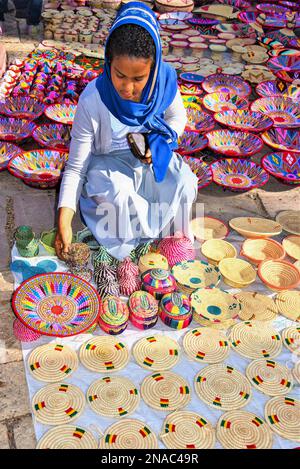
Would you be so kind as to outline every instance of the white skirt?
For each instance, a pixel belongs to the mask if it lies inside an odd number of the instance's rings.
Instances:
[[[80,209],[83,220],[98,242],[104,246],[110,254],[120,260],[126,257],[139,243],[172,235],[177,231],[182,232],[193,241],[193,237],[190,231],[189,224],[192,205],[197,196],[197,177],[179,155],[174,152],[164,180],[159,183],[155,182],[152,165],[142,164],[129,150],[122,150],[103,155],[92,155],[80,201]]]

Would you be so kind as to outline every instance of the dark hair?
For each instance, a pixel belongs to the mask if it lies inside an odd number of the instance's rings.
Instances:
[[[111,35],[106,46],[106,56],[110,63],[115,56],[127,56],[147,59],[151,58],[153,63],[155,62],[155,45],[151,36],[147,31],[147,30],[140,26],[135,24],[125,24],[115,29]]]

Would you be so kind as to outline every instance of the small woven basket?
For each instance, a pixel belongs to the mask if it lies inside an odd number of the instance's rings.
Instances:
[[[206,257],[209,263],[214,265],[218,265],[221,260],[227,258],[235,258],[237,254],[235,247],[230,243],[226,241],[219,239],[212,239],[204,242],[202,246],[201,245],[201,250],[202,254]]]
[[[269,239],[249,239],[245,240],[243,244],[241,249],[240,254],[248,259],[252,263],[256,265],[263,261],[267,259],[280,260],[285,257],[285,251],[282,245],[276,241]]]
[[[232,258],[224,259],[219,263],[219,268],[222,275],[223,279],[226,284],[235,288],[243,288],[249,285],[255,281],[256,277],[256,272],[250,263],[240,259]]]
[[[288,290],[296,288],[300,281],[300,273],[298,269],[292,264],[286,261],[282,260],[267,260],[260,263],[258,269],[258,274],[263,283],[271,290],[276,291]]]
[[[300,260],[300,236],[294,235],[290,235],[285,238],[282,242],[282,244],[286,252],[292,259],[296,260]]]

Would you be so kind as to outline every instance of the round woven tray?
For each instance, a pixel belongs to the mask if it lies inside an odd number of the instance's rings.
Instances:
[[[183,339],[183,347],[187,355],[195,361],[206,363],[218,363],[224,361],[230,353],[230,343],[227,339],[226,335],[211,328],[204,329],[202,328],[198,328],[187,332]]]
[[[171,272],[174,277],[179,284],[187,289],[191,292],[198,288],[203,288],[212,286],[216,286],[221,280],[221,276],[218,268],[207,263],[203,261],[197,260],[192,260],[188,261],[185,261],[175,264]]]
[[[286,232],[297,235],[300,235],[300,210],[287,210],[289,211],[284,211],[279,213],[276,217],[276,221],[282,225],[282,227]]]
[[[100,336],[92,339],[83,344],[80,349],[79,355],[81,363],[88,369],[102,373],[113,372],[123,369],[127,364],[129,360],[129,352],[125,344],[124,344],[117,339],[109,336]]]
[[[246,375],[253,386],[265,394],[270,396],[285,395],[293,388],[293,378],[290,370],[286,367],[277,362],[270,360],[262,359],[258,359],[251,362],[246,369]]]
[[[167,411],[177,410],[183,408],[189,403],[191,397],[190,390],[186,381],[179,375],[169,371],[159,373],[158,372],[148,376],[143,380],[141,387],[141,395],[145,402],[151,407],[158,410]]]
[[[227,258],[235,258],[237,254],[235,247],[230,243],[226,241],[219,239],[212,239],[204,242],[201,247],[201,252],[207,259],[210,264],[217,265],[222,259]]]
[[[282,244],[286,252],[289,256],[295,260],[299,260],[300,258],[300,236],[295,235],[291,235],[282,240]]]
[[[265,410],[265,418],[268,424],[273,431],[278,434],[284,438],[295,441],[300,441],[299,423],[300,419],[300,401],[292,398],[286,397],[278,396],[271,399],[266,403]]]
[[[250,263],[246,261],[240,259],[234,258],[227,258],[220,261],[219,266],[220,271],[223,277],[223,281],[230,286],[241,288],[245,287],[252,283],[256,281],[256,272]]]
[[[300,355],[300,326],[292,326],[285,329],[281,332],[282,340],[282,341],[286,348],[290,350],[293,354]]]
[[[122,420],[112,425],[106,430],[105,435],[101,439],[99,449],[157,449],[158,445],[156,436],[145,422],[133,419],[122,419]]]
[[[180,348],[178,343],[174,340],[164,335],[156,335],[150,336],[141,339],[134,345],[132,353],[137,363],[143,368],[155,371],[161,370],[167,370],[176,365],[180,357]]]
[[[253,319],[263,321],[271,321],[277,317],[278,311],[276,304],[272,298],[262,294],[255,292],[243,292],[235,294],[236,298],[240,301],[242,306],[240,311],[239,316],[242,320],[246,320]]]
[[[35,379],[46,382],[59,382],[70,376],[78,367],[78,360],[76,352],[69,347],[58,343],[51,343],[49,344],[43,345],[36,348],[30,353],[28,360],[29,371]]]
[[[284,291],[277,294],[275,298],[275,302],[277,306],[280,313],[284,316],[294,321],[300,321],[300,291]]]
[[[300,384],[300,361],[298,361],[295,365],[292,371],[294,377],[296,381]]]
[[[47,425],[60,425],[72,422],[80,416],[83,411],[85,404],[85,397],[81,389],[74,385],[70,384],[49,384],[38,391],[32,399],[32,411],[38,421]]]
[[[197,413],[189,411],[176,411],[167,416],[163,424],[163,431],[159,436],[167,448],[172,449],[209,449],[214,447],[215,443],[215,431],[212,425],[207,420]]]
[[[222,410],[235,410],[247,405],[251,397],[251,386],[245,376],[232,367],[221,364],[214,364],[204,368],[195,376],[195,390],[200,399],[212,407]]]
[[[268,322],[258,321],[246,321],[235,325],[232,329],[229,337],[233,350],[245,357],[254,359],[259,358],[275,358],[281,351],[282,347],[282,343],[280,335],[277,332]]]
[[[40,439],[37,445],[36,449],[97,449],[97,443],[94,437],[91,432],[80,427],[76,427],[75,425],[61,425],[50,430]]]
[[[241,306],[239,301],[231,294],[223,290],[216,288],[206,288],[204,289],[198,289],[191,294],[191,303],[194,319],[204,319],[214,323],[221,323],[224,321],[238,317]]]
[[[134,384],[129,379],[122,377],[104,377],[92,383],[87,392],[87,400],[92,410],[101,415],[107,417],[119,418],[134,412],[138,406],[140,401],[140,396],[138,391]]]
[[[268,449],[272,448],[273,436],[267,424],[259,417],[252,413],[239,410],[235,410],[224,413],[220,418],[217,425],[217,438],[225,449]]]

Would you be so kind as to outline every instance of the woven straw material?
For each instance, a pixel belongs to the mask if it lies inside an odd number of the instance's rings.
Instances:
[[[251,262],[257,265],[262,261],[269,259],[277,260],[278,259],[283,259],[285,256],[285,251],[283,246],[279,243],[271,239],[246,239],[243,244],[241,250],[240,254],[245,257]]]
[[[251,362],[246,369],[246,375],[253,386],[265,394],[272,396],[284,395],[291,391],[293,384],[293,380],[291,372],[288,368],[275,361],[263,359],[258,359]]]
[[[196,239],[202,241],[202,240],[217,239],[222,239],[226,237],[229,231],[227,226],[220,220],[214,218],[208,217],[200,217],[192,220],[190,224],[193,233]]]
[[[256,281],[256,272],[250,263],[240,259],[232,258],[227,258],[220,261],[219,266],[220,271],[223,276],[223,281],[228,285],[233,287],[242,288],[247,286]]]
[[[167,411],[177,410],[185,407],[189,402],[191,398],[190,391],[187,381],[179,375],[169,371],[167,371],[160,373],[158,372],[146,377],[143,381],[141,387],[141,395],[145,402],[151,407],[158,410]]]
[[[297,355],[300,355],[300,326],[296,327],[297,326],[292,326],[283,330],[281,334],[283,343],[287,349],[288,349],[293,353]]]
[[[150,252],[140,257],[138,267],[141,273],[151,269],[161,268],[162,269],[169,270],[169,267],[168,262],[166,257],[158,253],[152,252]]]
[[[280,335],[277,332],[268,322],[258,321],[246,321],[235,325],[232,329],[229,338],[234,351],[245,357],[254,359],[259,358],[275,358],[281,351],[282,347],[282,343]]]
[[[157,449],[158,445],[156,436],[145,422],[133,419],[121,419],[123,420],[113,424],[106,430],[105,435],[101,439],[99,448],[102,449]]]
[[[78,360],[76,352],[66,345],[56,344],[52,343],[40,346],[34,349],[30,354],[28,361],[29,370],[35,379],[46,382],[58,382],[62,381],[71,375],[78,367]]]
[[[49,384],[48,386],[44,387],[37,392],[33,398],[32,403],[32,411],[38,421],[47,425],[60,425],[72,422],[78,418],[84,410],[85,402],[85,396],[79,387],[71,384],[63,384]]]
[[[129,360],[129,351],[125,344],[124,344],[117,339],[107,336],[99,336],[88,341],[83,344],[80,349],[79,355],[81,363],[87,368],[93,371],[96,371],[100,373],[115,372],[124,368],[127,364]]]
[[[271,399],[266,403],[265,410],[265,419],[272,430],[284,438],[295,441],[300,441],[300,433],[299,429],[300,415],[300,401],[287,397],[278,396]]]
[[[230,343],[224,333],[215,330],[211,328],[204,329],[202,328],[198,328],[187,332],[183,339],[183,347],[187,355],[195,361],[206,363],[218,363],[224,361],[228,356],[230,352]]]
[[[137,363],[143,368],[157,371],[168,370],[176,365],[180,357],[180,348],[178,343],[174,340],[164,335],[155,335],[153,336],[149,336],[141,339],[133,346],[133,355]]]
[[[211,323],[220,323],[238,317],[241,306],[239,301],[231,294],[217,288],[208,288],[204,289],[198,289],[191,294],[191,303],[194,320],[203,319],[208,321]]]
[[[128,301],[128,305],[130,313],[134,316],[136,320],[151,320],[155,319],[158,313],[158,303],[156,299],[150,294],[144,291],[139,290],[133,293],[130,297]]]
[[[300,273],[300,260],[296,261],[294,264],[297,268],[299,271]]]
[[[252,394],[250,382],[238,371],[230,366],[227,366],[223,364],[214,364],[204,368],[195,376],[195,390],[200,399],[210,406],[222,410],[236,410],[248,404]]]
[[[300,236],[292,235],[291,235],[287,237],[282,241],[282,244],[286,252],[289,256],[295,260],[300,260]]]
[[[182,287],[183,287],[190,293],[198,288],[202,288],[216,286],[220,282],[221,278],[218,268],[207,263],[203,261],[197,260],[193,260],[191,261],[184,261],[180,263],[174,265],[171,272],[174,277],[178,283],[178,286],[183,292]]]
[[[273,440],[273,435],[265,421],[254,414],[249,412],[239,410],[235,410],[224,413],[220,418],[217,424],[217,438],[225,449],[268,449],[272,448]]]
[[[233,229],[246,238],[266,238],[275,236],[280,234],[282,230],[281,224],[268,219],[251,217],[238,217],[230,220],[229,225]]]
[[[294,377],[296,381],[300,384],[300,361],[298,361],[295,365],[292,371]]]
[[[26,342],[31,342],[36,340],[40,338],[41,336],[42,335],[37,332],[33,331],[23,324],[20,320],[16,318],[14,321],[13,326],[13,331],[15,336],[19,341]]]
[[[140,403],[140,395],[134,384],[129,379],[122,377],[105,377],[92,383],[87,392],[87,400],[93,411],[105,417],[122,418],[120,417],[127,416],[135,411]]]
[[[202,254],[206,257],[209,263],[213,265],[218,265],[221,260],[225,258],[235,258],[237,254],[235,247],[230,243],[226,241],[219,239],[212,239],[206,241],[202,244],[201,249]]]
[[[286,261],[282,260],[266,260],[260,264],[258,270],[258,274],[263,283],[265,283],[268,288],[274,291],[278,291],[287,290],[291,289],[296,288],[299,283],[300,279],[300,273],[296,267],[292,264]]]
[[[94,437],[91,432],[80,427],[76,427],[75,425],[63,425],[52,429],[47,432],[39,441],[36,448],[39,449],[97,449],[97,443]]]
[[[282,225],[282,227],[286,232],[297,235],[300,235],[300,210],[287,210],[289,211],[284,211],[279,213],[276,217],[276,221]]]
[[[280,313],[284,316],[294,321],[300,321],[300,291],[284,291],[277,294],[275,298],[275,302],[277,306]]]
[[[195,314],[194,313],[193,318],[199,325],[200,325],[204,327],[208,327],[212,329],[219,330],[227,330],[235,325],[237,322],[236,320],[230,319],[223,321],[220,323],[214,323],[205,319],[199,318],[201,317]]]
[[[242,320],[246,320],[253,319],[263,321],[269,321],[273,320],[277,317],[278,311],[276,304],[272,298],[256,292],[243,292],[235,294],[236,298],[240,301],[242,306],[240,311],[239,316]]]
[[[167,416],[163,424],[163,433],[160,434],[160,437],[166,447],[170,449],[209,449],[215,447],[215,431],[212,425],[207,420],[197,413],[189,411],[178,411],[172,413]]]

